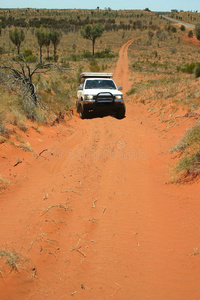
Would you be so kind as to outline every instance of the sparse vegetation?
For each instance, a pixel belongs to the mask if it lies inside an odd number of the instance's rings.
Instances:
[[[186,178],[190,176],[194,177],[198,175],[200,171],[200,123],[198,123],[198,124],[188,130],[185,134],[182,140],[176,145],[172,148],[172,153],[174,153],[178,152],[181,158],[178,162],[176,167],[175,168],[175,173],[179,180],[185,179]]]
[[[126,94],[128,96],[132,95],[136,93],[136,89],[135,88],[131,88]]]
[[[198,40],[200,40],[200,24],[197,24],[195,27],[195,33]]]

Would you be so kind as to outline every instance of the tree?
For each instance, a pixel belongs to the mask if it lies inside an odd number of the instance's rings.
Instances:
[[[9,34],[10,40],[11,40],[13,44],[17,46],[17,51],[19,56],[20,54],[20,47],[22,42],[24,41],[25,37],[24,31],[22,29],[18,31],[18,30],[16,27],[13,32],[12,30]]]
[[[47,48],[47,59],[49,59],[49,48],[51,41],[51,37],[49,32],[46,32],[45,35],[45,42],[44,43]]]
[[[92,41],[93,57],[94,55],[94,48],[96,39],[102,36],[104,29],[104,27],[100,24],[95,24],[94,26],[86,25],[82,31],[81,29],[81,34],[83,38],[91,40]]]
[[[200,40],[200,24],[196,24],[198,25],[195,25],[195,33],[198,40]]]
[[[25,96],[24,99],[25,105],[28,109],[27,110],[27,117],[31,119],[37,119],[35,118],[34,109],[36,107],[40,107],[45,110],[45,107],[39,100],[37,95],[36,88],[32,80],[34,75],[40,73],[45,73],[51,70],[51,67],[55,67],[62,70],[62,68],[58,65],[53,63],[43,64],[42,64],[35,66],[35,68],[31,70],[31,68],[22,56],[18,56],[18,61],[19,67],[14,66],[8,66],[4,65],[0,66],[0,69],[4,69],[8,71],[12,76],[11,75],[12,85],[15,84],[19,86],[21,94]]]
[[[35,33],[38,43],[38,44],[40,48],[40,62],[42,65],[42,48],[45,44],[45,31],[44,33],[43,29],[37,29]]]
[[[186,29],[184,25],[181,25],[180,29],[181,31],[185,31]]]
[[[150,44],[151,46],[152,39],[154,35],[155,34],[151,31],[148,32],[148,33]]]
[[[188,37],[192,38],[193,36],[193,31],[191,29],[188,33]]]
[[[55,31],[55,30],[50,33],[50,38],[52,43],[54,47],[54,61],[57,61],[57,47],[61,40],[61,38],[62,36],[60,31]]]

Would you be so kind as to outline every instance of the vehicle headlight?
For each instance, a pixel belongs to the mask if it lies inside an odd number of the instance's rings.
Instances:
[[[115,98],[119,100],[123,99],[123,96],[121,95],[116,95],[116,97]]]
[[[93,95],[85,95],[84,99],[85,97],[85,100],[93,100]]]

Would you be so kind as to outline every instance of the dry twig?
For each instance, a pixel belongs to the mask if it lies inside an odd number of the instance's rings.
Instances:
[[[93,202],[92,208],[95,208],[96,207],[95,204],[96,203],[98,199],[96,198]]]
[[[42,216],[50,210],[50,209],[55,208],[61,208],[65,210],[68,210],[69,207],[62,204],[57,204],[59,205],[50,205],[49,207],[45,208],[43,213],[40,215]]]
[[[71,251],[75,251],[79,252],[82,256],[86,257],[85,253],[83,253],[80,249],[83,247],[79,246],[78,248],[79,242],[80,244],[81,239],[79,239],[75,247],[72,248]]]
[[[61,192],[63,193],[67,193],[67,192],[69,193],[74,192],[72,193],[76,193],[80,195],[81,195],[81,192],[76,190],[65,190]]]
[[[18,158],[17,164],[16,162],[14,165],[15,168],[18,164],[22,163],[22,160]]]

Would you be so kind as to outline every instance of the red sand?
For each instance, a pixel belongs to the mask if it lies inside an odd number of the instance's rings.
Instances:
[[[200,257],[198,250],[200,246],[200,214],[199,183],[179,186],[168,184],[171,168],[174,163],[168,150],[181,138],[185,128],[185,123],[164,134],[158,129],[156,117],[150,117],[144,105],[127,104],[126,119],[118,120],[112,117],[97,118],[82,120],[76,115],[64,125],[56,127],[41,128],[42,135],[32,130],[27,138],[37,154],[46,149],[37,159],[33,154],[27,153],[6,144],[0,145],[0,162],[3,167],[0,173],[11,181],[9,188],[1,197],[0,203],[1,213],[0,241],[1,249],[14,250],[29,261],[18,260],[18,271],[9,272],[1,258],[0,271],[0,300],[33,299],[116,299],[159,299],[200,299]],[[115,73],[115,81],[124,87],[124,94],[130,87],[127,51],[130,41],[122,47],[118,64]],[[19,158],[23,161],[20,165],[13,166]]]

